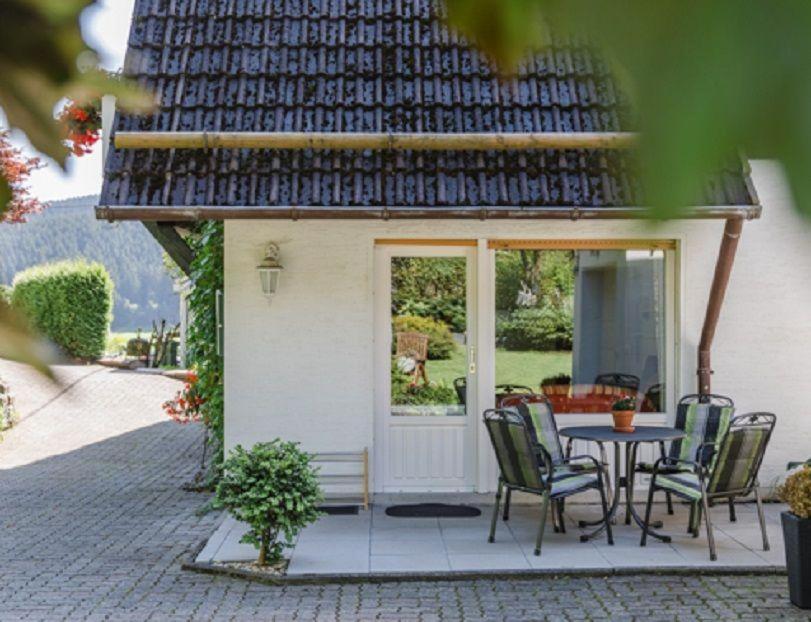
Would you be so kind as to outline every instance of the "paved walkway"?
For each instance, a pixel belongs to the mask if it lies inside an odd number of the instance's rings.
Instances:
[[[21,367],[0,362],[0,374],[13,383],[24,418],[0,443],[0,620],[102,619],[123,620],[478,620],[601,619],[605,620],[808,619],[787,604],[785,577],[723,576],[719,577],[657,576],[596,578],[552,577],[529,581],[477,581],[274,587],[181,571],[180,565],[213,530],[220,518],[216,513],[199,516],[196,512],[208,497],[180,489],[198,467],[201,431],[193,426],[182,427],[165,419],[159,405],[180,385],[165,378],[84,366],[60,369],[65,382],[61,388],[50,387]]]

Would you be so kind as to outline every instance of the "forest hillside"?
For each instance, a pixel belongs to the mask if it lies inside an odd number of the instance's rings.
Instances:
[[[93,209],[97,202],[97,196],[84,196],[51,203],[42,213],[31,215],[25,224],[0,224],[0,284],[10,285],[16,273],[32,265],[64,259],[85,258],[105,265],[115,284],[114,318],[112,328],[116,332],[150,329],[152,320],[166,319],[174,324],[179,319],[178,297],[173,291],[173,282],[163,265],[161,248],[140,222],[110,223],[96,220]]]

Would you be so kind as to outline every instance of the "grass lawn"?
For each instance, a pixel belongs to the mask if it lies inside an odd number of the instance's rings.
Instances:
[[[538,390],[542,378],[559,373],[571,373],[572,357],[571,352],[509,351],[502,349],[497,349],[496,356],[496,384],[508,383],[526,385]],[[465,353],[462,348],[458,348],[450,360],[432,360],[427,363],[428,378],[433,382],[443,381],[451,386],[453,379],[464,375],[466,366]]]

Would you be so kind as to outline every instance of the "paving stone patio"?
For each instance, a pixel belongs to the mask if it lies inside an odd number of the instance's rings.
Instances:
[[[171,380],[92,367],[61,368],[60,373],[71,381],[59,388],[51,387],[23,368],[0,361],[0,375],[11,381],[25,418],[0,441],[0,620],[453,620],[808,620],[808,615],[788,605],[785,576],[709,576],[671,575],[567,577],[551,576],[524,580],[504,579],[346,584],[270,586],[231,578],[198,574],[180,569],[223,519],[218,513],[197,514],[207,495],[182,491],[181,486],[194,475],[199,457],[200,428],[167,422],[159,404],[179,386]]]

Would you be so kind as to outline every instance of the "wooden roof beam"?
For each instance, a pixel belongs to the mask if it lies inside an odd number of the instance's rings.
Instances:
[[[229,149],[332,150],[391,150],[414,151],[486,151],[564,149],[627,149],[636,145],[637,135],[631,132],[552,132],[532,133],[508,132],[486,133],[466,133],[314,132],[116,132],[114,139],[115,147],[121,149],[204,149],[225,148]]]

